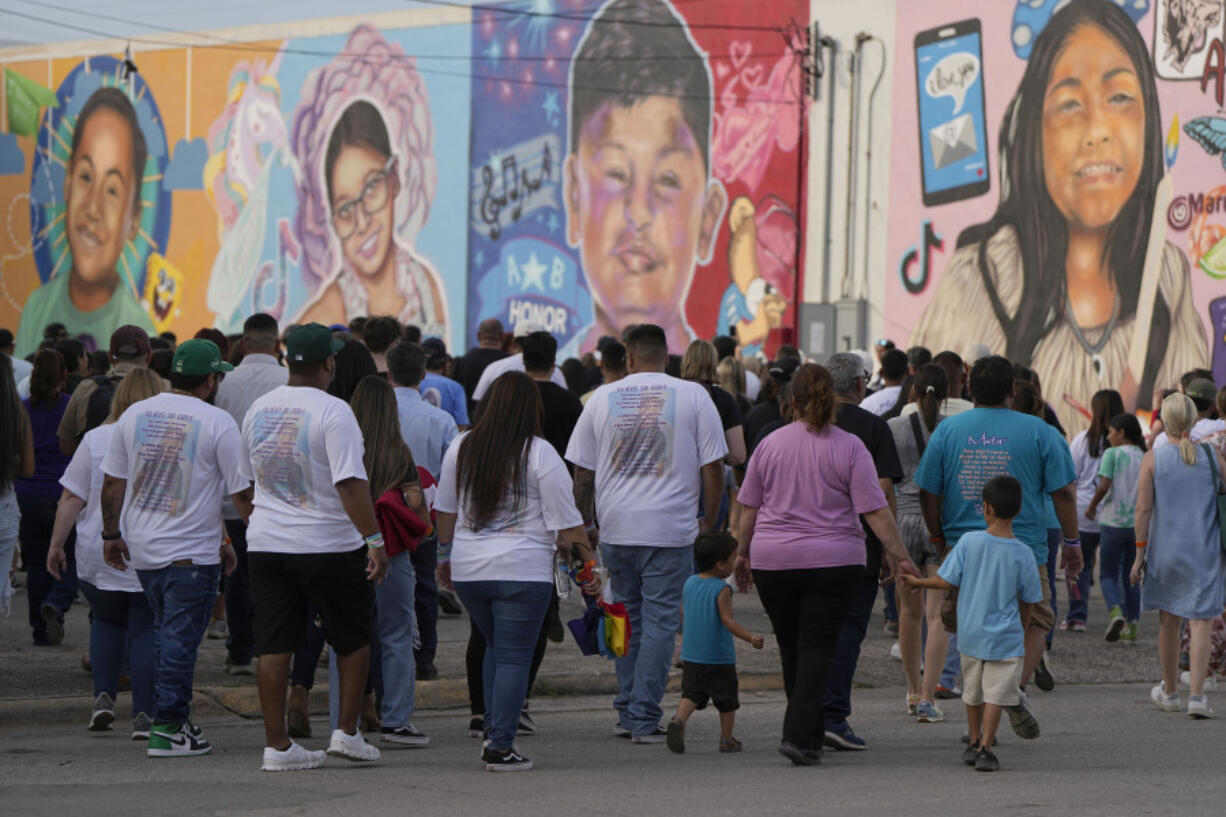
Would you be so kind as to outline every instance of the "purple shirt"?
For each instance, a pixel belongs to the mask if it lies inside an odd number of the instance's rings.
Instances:
[[[69,400],[69,394],[61,392],[53,406],[49,407],[44,403],[33,404],[29,398],[22,401],[29,415],[32,427],[35,453],[35,474],[30,479],[15,479],[15,490],[18,495],[30,497],[58,498],[62,492],[59,482],[72,458],[61,452],[57,431]]]
[[[866,564],[865,535],[858,516],[887,506],[871,455],[859,438],[831,424],[819,433],[796,421],[770,434],[759,444],[751,459],[737,499],[745,506],[759,509],[752,539],[751,567],[764,570],[807,569]]]

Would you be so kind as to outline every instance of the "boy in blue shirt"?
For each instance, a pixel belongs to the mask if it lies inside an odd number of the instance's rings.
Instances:
[[[739,752],[743,745],[732,735],[736,711],[739,707],[738,683],[733,635],[747,642],[757,649],[763,649],[764,636],[750,632],[734,619],[732,604],[732,589],[725,581],[733,572],[737,547],[736,540],[725,531],[707,531],[698,536],[693,546],[694,559],[699,572],[688,579],[683,590],[682,698],[675,715],[667,726],[667,745],[674,753],[683,753],[685,725],[691,715],[711,701],[720,714],[721,734],[719,749],[721,753]]]
[[[1004,707],[1017,705],[1025,651],[1024,634],[1031,608],[1019,608],[1019,600],[1029,605],[1042,601],[1042,589],[1030,549],[1013,535],[1012,521],[1022,507],[1022,486],[1016,478],[1002,474],[989,480],[982,492],[983,515],[988,529],[965,533],[945,559],[936,577],[921,578],[903,574],[899,577],[908,587],[946,590],[959,587],[957,605],[958,635],[963,677],[963,694],[971,740],[962,760],[979,771],[997,771],[1000,763],[991,750]],[[1038,737],[1037,731],[1022,737]]]

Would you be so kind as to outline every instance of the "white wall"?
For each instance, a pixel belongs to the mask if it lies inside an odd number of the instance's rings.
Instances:
[[[820,80],[819,100],[810,106],[805,278],[802,297],[808,302],[823,302],[824,262],[829,237],[829,277],[825,301],[834,302],[844,297],[868,299],[870,306],[868,343],[885,332],[882,311],[888,265],[885,237],[890,168],[892,78],[894,71],[894,28],[896,0],[811,0],[811,18],[819,24],[821,36],[834,38],[838,44],[838,54],[832,62],[829,50],[823,51],[826,73]],[[874,37],[862,44],[858,101],[860,110],[858,144],[850,163],[848,157],[853,80],[850,68],[858,34]],[[847,192],[853,169],[855,176],[855,201],[851,215],[855,222],[851,281],[844,282],[848,221]],[[827,173],[828,117],[830,112],[830,71],[835,73],[833,155],[832,172]],[[870,143],[869,95],[875,81],[883,70],[872,110]],[[826,231],[827,187],[830,192],[830,231]],[[864,266],[867,252],[868,275],[865,283]],[[893,338],[901,346],[907,339]],[[871,215],[867,236],[864,228]]]

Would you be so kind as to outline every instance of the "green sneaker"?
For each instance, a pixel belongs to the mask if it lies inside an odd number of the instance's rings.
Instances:
[[[1111,608],[1108,613],[1109,619],[1109,624],[1105,633],[1105,640],[1108,642],[1114,642],[1120,639],[1121,633],[1127,625],[1120,606],[1116,605]]]
[[[1125,625],[1119,637],[1121,642],[1131,646],[1136,644],[1137,640],[1137,624],[1134,622],[1130,622]]]
[[[182,757],[208,754],[211,750],[211,746],[199,728],[189,724],[154,724],[150,733],[147,751],[148,757]]]

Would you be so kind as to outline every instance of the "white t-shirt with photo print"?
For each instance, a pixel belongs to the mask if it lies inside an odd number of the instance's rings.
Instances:
[[[726,437],[712,398],[701,385],[659,373],[637,373],[599,388],[587,403],[569,442],[565,458],[575,465],[595,472],[596,504],[602,544],[668,547],[690,547],[697,535],[702,465],[721,460],[727,453]]]
[[[557,531],[581,525],[583,520],[574,502],[572,481],[565,463],[549,443],[539,436],[532,439],[527,462],[528,466],[519,507],[515,510],[509,494],[496,518],[477,530],[466,514],[466,502],[459,489],[457,459],[468,431],[453,440],[444,457],[434,506],[437,511],[457,514],[451,561],[452,581],[478,581],[491,580],[552,582]]]
[[[247,412],[242,429],[243,454],[254,480],[254,509],[247,533],[249,552],[312,554],[347,552],[362,547],[362,537],[345,512],[335,485],[349,478],[367,479],[363,461],[364,447],[361,431],[348,404],[318,388],[287,386],[277,388],[258,398]]]
[[[164,393],[131,405],[117,422],[102,468],[105,474],[128,481],[120,523],[135,569],[157,570],[177,561],[190,559],[195,565],[219,564],[223,532],[221,495],[238,493],[249,487],[251,477],[242,456],[238,427],[227,412],[186,394]]]

